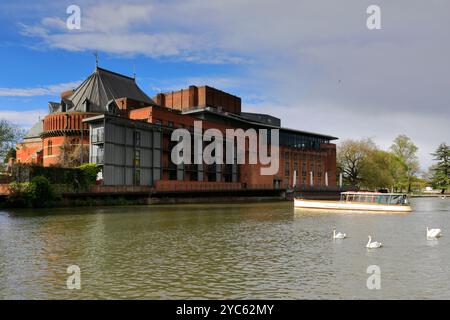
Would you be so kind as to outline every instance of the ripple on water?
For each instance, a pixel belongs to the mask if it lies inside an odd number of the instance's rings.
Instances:
[[[252,298],[256,299],[343,298],[449,298],[450,263],[449,242],[445,236],[435,242],[424,240],[424,230],[427,224],[437,225],[444,230],[450,229],[450,216],[442,214],[450,209],[450,203],[433,202],[428,199],[414,199],[413,204],[417,210],[409,215],[375,215],[295,213],[290,203],[166,206],[63,209],[53,213],[44,211],[32,216],[15,213],[14,218],[0,212],[0,297],[14,298],[123,299],[233,299]],[[72,291],[65,289],[67,265],[80,265],[82,278],[82,290]],[[382,273],[382,289],[377,292],[366,289],[367,267],[373,264],[379,265]],[[369,251],[364,247],[369,233],[384,244],[384,248]],[[330,234],[333,226],[347,233],[349,238],[342,241],[333,241]]]

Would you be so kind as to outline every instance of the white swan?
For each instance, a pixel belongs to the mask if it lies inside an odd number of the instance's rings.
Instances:
[[[333,230],[333,239],[342,239],[346,238],[346,234],[345,233],[341,233],[341,232],[336,233],[336,229],[334,227]]]
[[[370,235],[369,234],[368,239],[369,239],[367,244],[366,247],[369,248],[379,248],[383,245],[382,244],[381,242],[376,242],[378,241],[371,242],[371,238],[372,239]]]
[[[442,236],[441,229],[429,229],[429,227],[427,227],[427,238],[438,238]]]

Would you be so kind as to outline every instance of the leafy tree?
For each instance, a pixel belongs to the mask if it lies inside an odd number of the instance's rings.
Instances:
[[[428,184],[428,180],[422,178],[414,177],[412,180],[411,184],[412,186],[412,191],[421,192]]]
[[[375,149],[368,153],[367,157],[364,159],[361,171],[362,183],[365,188],[376,190],[376,189],[387,188],[391,189],[393,188],[397,189],[398,185],[400,184],[401,178],[404,174],[405,168],[396,156],[391,153],[381,150]]]
[[[405,177],[406,184],[409,193],[411,190],[411,184],[413,179],[419,170],[419,162],[417,156],[417,146],[413,143],[411,139],[405,135],[399,135],[394,139],[393,143],[390,148],[391,152],[400,160],[406,169],[404,179]]]
[[[18,127],[6,120],[2,119],[0,121],[0,159],[3,163],[8,153],[11,149],[15,148],[16,143],[23,137],[24,131]]]
[[[431,179],[432,183],[435,188],[441,188],[441,193],[445,193],[446,190],[450,188],[450,146],[444,143],[442,143],[432,155],[434,156],[434,160],[438,162],[432,167],[432,175]]]
[[[30,181],[28,189],[29,196],[33,206],[38,207],[45,205],[49,201],[54,201],[57,197],[52,185],[50,183],[48,179],[43,176],[36,176]]]
[[[337,152],[337,163],[338,171],[342,173],[345,180],[349,184],[357,187],[361,187],[364,179],[362,175],[363,171],[364,163],[367,157],[370,152],[376,149],[374,142],[370,139],[354,140],[349,139],[342,142],[339,146]]]
[[[79,181],[80,185],[85,188],[95,184],[97,179],[97,176],[101,169],[97,164],[91,163],[87,163],[78,167],[82,174],[81,177],[81,181]]]
[[[9,184],[9,191],[10,193],[8,197],[7,196],[7,201],[10,206],[17,207],[27,207],[31,206],[31,199],[29,191],[28,193],[29,187],[29,183],[25,183],[13,182]]]
[[[4,163],[8,163],[9,159],[12,158],[16,158],[16,150],[15,148],[11,148],[11,150],[10,148],[6,154],[4,161]]]
[[[43,176],[36,176],[29,182],[24,183],[14,182],[9,185],[10,194],[8,197],[7,201],[11,206],[16,207],[44,207],[53,201],[58,199],[59,195],[55,191],[53,187],[50,183],[48,179]]]

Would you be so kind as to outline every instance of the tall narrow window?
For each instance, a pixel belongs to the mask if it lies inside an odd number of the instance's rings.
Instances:
[[[320,162],[318,164],[317,176],[319,180],[321,179],[322,175],[322,166]]]
[[[141,133],[138,131],[134,132],[135,147],[136,146],[138,147],[141,146]]]
[[[135,170],[134,179],[134,185],[138,185],[142,184],[140,182],[140,170]]]
[[[285,176],[288,177],[290,173],[289,162],[285,162]]]
[[[48,155],[52,155],[52,142],[50,139],[48,142],[48,153],[47,151]]]
[[[134,159],[134,163],[135,167],[140,167],[140,150],[135,150]]]

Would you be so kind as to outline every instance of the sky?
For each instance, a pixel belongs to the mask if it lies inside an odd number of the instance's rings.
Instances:
[[[344,1],[302,0],[239,0],[94,1],[88,0],[54,1],[2,0],[0,4],[1,27],[0,32],[0,116],[27,129],[48,113],[47,101],[59,101],[59,92],[74,88],[95,70],[94,52],[98,52],[101,67],[131,76],[135,70],[138,85],[151,97],[160,92],[176,90],[193,85],[209,85],[242,97],[243,111],[269,113],[282,119],[282,126],[327,134],[344,139],[372,138],[380,148],[388,148],[398,134],[407,134],[419,148],[418,157],[424,170],[433,163],[431,154],[441,142],[450,143],[450,2],[446,0],[348,0]],[[67,29],[68,5],[77,5],[81,10],[81,29]],[[369,16],[367,9],[372,3],[380,7],[381,29],[369,30],[366,23]]]

